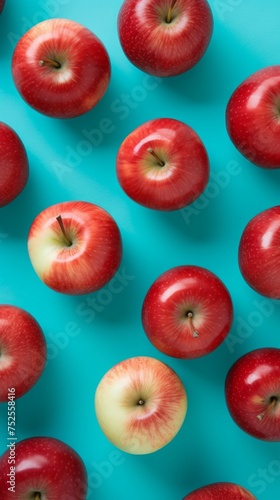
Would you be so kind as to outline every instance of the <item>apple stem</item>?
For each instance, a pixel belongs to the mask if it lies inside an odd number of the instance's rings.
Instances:
[[[143,399],[139,399],[138,401],[138,405],[141,406],[142,406],[146,403],[145,402]]]
[[[258,420],[263,420],[268,413],[276,407],[278,400],[279,399],[275,396],[274,396],[270,398],[270,403],[264,412],[263,412],[257,416]]]
[[[166,19],[166,22],[169,24],[172,20],[173,8],[174,10],[175,5],[177,2],[177,0],[172,0],[171,6],[169,7]]]
[[[34,500],[41,500],[41,496],[40,492],[36,492],[35,495]]]
[[[159,166],[163,167],[165,164],[165,163],[150,146],[147,150],[157,161],[159,165]]]
[[[199,333],[197,331],[194,327],[193,320],[193,313],[190,311],[187,312],[187,317],[189,320],[190,327],[194,338],[195,338],[199,337]]]
[[[65,230],[65,229],[61,215],[59,215],[56,219],[58,222],[60,227],[65,240],[65,244],[69,247],[73,244],[72,243],[67,234]]]
[[[41,60],[40,59],[40,63],[39,61],[40,66],[48,66],[59,69],[60,67],[61,69],[61,65],[58,61],[46,58],[47,59]]]

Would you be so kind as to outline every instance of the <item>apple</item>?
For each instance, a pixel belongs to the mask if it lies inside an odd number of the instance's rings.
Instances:
[[[144,299],[142,309],[142,322],[144,330],[148,338],[155,347],[162,352],[172,357],[189,359],[204,356],[218,347],[229,333],[233,319],[233,304],[228,290],[219,278],[213,272],[198,266],[184,265],[169,269],[158,277],[150,287]]]
[[[228,133],[231,140],[235,146],[244,157],[257,166],[268,169],[273,169],[280,168],[280,126],[279,122],[280,112],[279,99],[280,101],[280,65],[276,65],[263,68],[257,71],[244,80],[235,90],[231,96],[227,105],[226,112],[226,124]]]
[[[22,191],[26,185],[29,175],[29,165],[25,147],[17,133],[8,125],[6,123],[0,122],[0,208],[8,204],[16,198]]]
[[[118,35],[123,50],[130,62],[144,72],[160,77],[168,77],[177,75],[185,72],[197,64],[204,54],[211,40],[213,29],[213,15],[207,0],[124,0],[118,15]]]
[[[67,444],[55,438],[42,436],[28,438],[17,442],[10,440],[7,444],[8,448],[0,458],[0,498],[4,500],[10,500],[14,499],[25,500],[85,500],[87,492],[87,473],[83,460],[74,449]]]
[[[95,412],[100,427],[107,438],[118,448],[128,453],[135,454],[147,454],[155,452],[169,443],[179,431],[185,419],[187,408],[187,397],[185,389],[178,375],[166,364],[154,358],[145,356],[136,356],[117,363],[103,377],[97,387],[95,394]]]
[[[28,251],[31,262],[35,271],[41,280],[52,289],[58,292],[73,295],[87,294],[102,288],[114,275],[119,267],[122,256],[122,242],[120,232],[116,222],[109,213],[97,205],[84,201],[69,201],[52,205],[41,212],[33,221],[28,236]]]
[[[239,427],[252,436],[259,439],[267,441],[280,441],[280,349],[272,347],[264,347],[248,352],[236,360],[228,372],[225,383],[225,395],[227,407],[232,418]]]
[[[46,341],[42,330],[36,319],[28,312],[16,306],[1,303],[0,308],[0,402],[8,402],[10,394],[11,401],[22,396],[33,387],[40,377],[44,369],[46,361]]]
[[[279,273],[280,265],[280,250],[279,246],[280,230],[280,206],[276,206],[267,209],[254,216],[247,224],[243,232],[239,243],[238,256],[239,267],[242,275],[248,285],[261,295],[275,299],[280,299],[280,277]]]
[[[108,53],[102,42],[87,28],[69,19],[55,18],[40,22],[27,31],[18,42],[15,48],[12,60],[12,74],[15,85],[21,96],[28,104],[39,112],[54,118],[73,118],[88,112],[98,103],[105,93],[109,84],[111,69]]]
[[[168,211],[180,209],[191,203],[202,194],[207,184],[209,177],[209,161],[206,149],[196,132],[186,124],[178,120],[169,118],[160,118],[145,122],[130,133],[121,144],[117,153],[116,168],[118,181],[126,194],[136,202],[148,208]]]
[[[197,489],[185,496],[183,500],[219,500],[217,499],[226,500],[258,500],[248,490],[239,485],[233,483],[227,482],[219,482],[206,485]]]
[[[2,12],[5,4],[5,0],[0,0],[0,14]]]

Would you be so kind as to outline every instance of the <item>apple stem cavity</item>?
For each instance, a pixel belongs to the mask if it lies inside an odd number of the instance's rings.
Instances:
[[[166,19],[166,23],[168,23],[168,24],[172,21],[173,17],[173,11],[175,6],[177,2],[177,0],[172,0],[171,6],[169,7]]]
[[[34,500],[41,500],[42,496],[41,498],[41,493],[39,492],[35,492]]]
[[[199,333],[197,331],[194,327],[193,320],[193,316],[194,316],[192,311],[188,311],[186,315],[189,321],[189,324],[194,338],[195,338],[199,337]]]
[[[159,166],[163,167],[165,164],[165,163],[157,154],[150,146],[147,150],[157,161]]]
[[[276,396],[272,396],[270,399],[270,402],[268,406],[265,411],[258,415],[257,418],[258,420],[262,421],[266,416],[269,412],[275,409],[278,402],[278,398]]]
[[[72,244],[72,242],[68,236],[65,230],[65,229],[61,215],[60,215],[56,217],[56,219],[58,222],[62,232],[66,246],[70,247]]]
[[[48,66],[56,69],[60,69],[62,64],[55,60],[46,58],[47,59],[40,60],[39,64],[41,65],[39,66]]]

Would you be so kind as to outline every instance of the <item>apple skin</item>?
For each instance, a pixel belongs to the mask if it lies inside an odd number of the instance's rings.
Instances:
[[[144,123],[131,132],[120,145],[117,155],[116,164],[117,178],[122,188],[132,200],[150,209],[170,211],[180,209],[191,203],[202,194],[209,180],[209,161],[206,149],[201,140],[194,130],[183,122],[169,118],[158,118]],[[150,147],[164,164],[164,166],[160,165],[158,160],[148,151]]]
[[[87,475],[85,466],[81,458],[75,450],[65,443],[55,438],[54,437],[33,437],[18,441],[15,445],[15,464],[9,464],[10,448],[0,457],[0,496],[2,500],[23,499],[35,499],[39,498],[43,500],[63,499],[64,500],[85,500],[87,491]],[[16,493],[8,490],[9,486],[7,482],[11,466],[15,468],[15,473]]]
[[[279,247],[280,229],[280,206],[276,206],[265,210],[254,216],[247,224],[241,236],[238,251],[238,260],[241,273],[248,285],[261,295],[275,299],[280,299],[280,251]]]
[[[260,167],[268,169],[275,169],[280,168],[280,125],[279,120],[280,112],[279,108],[280,90],[280,65],[276,65],[263,68],[246,78],[235,90],[229,100],[226,110],[226,124],[228,133],[231,140],[240,153],[252,163]]]
[[[69,201],[52,205],[41,212],[32,223],[28,236],[28,250],[30,259],[34,269],[41,280],[52,289],[58,292],[72,295],[89,294],[101,288],[110,281],[116,272],[120,264],[122,256],[122,243],[120,231],[113,217],[102,208],[94,204],[83,201]],[[57,219],[61,215],[65,232],[70,241],[68,246]]]
[[[160,275],[150,287],[143,302],[142,311],[142,322],[144,330],[148,338],[155,347],[162,352],[172,357],[188,359],[200,357],[210,353],[220,345],[230,331],[233,319],[233,306],[230,294],[220,279],[213,272],[198,266],[185,265],[172,268]]]
[[[153,453],[169,443],[179,431],[185,419],[187,408],[187,397],[185,389],[178,375],[166,364],[154,358],[143,356],[137,356],[120,362],[111,368],[103,377],[97,387],[94,401],[96,417],[105,436],[118,448],[128,453],[135,454],[146,454]]]
[[[195,490],[184,497],[183,500],[258,500],[248,490],[239,485],[233,483],[227,482],[219,482],[215,483],[209,484]]]
[[[0,0],[0,15],[2,12],[5,4],[5,0]]]
[[[46,361],[46,343],[44,335],[40,326],[33,316],[26,311],[16,306],[11,305],[1,304],[0,309],[0,402],[4,402],[8,401],[8,388],[15,388],[14,394],[16,399],[22,396],[33,387],[40,377],[44,369]]]
[[[207,0],[177,0],[177,2],[170,0],[124,0],[118,15],[118,35],[123,50],[130,62],[143,71],[154,76],[163,77],[175,76],[185,72],[197,64],[204,54],[211,40],[213,29],[213,15]],[[171,13],[171,22],[167,22],[169,8]]]
[[[109,84],[111,71],[109,56],[102,42],[87,28],[73,21],[66,19],[56,18],[43,21],[34,26],[23,35],[15,48],[12,60],[12,73],[15,86],[24,100],[32,107],[41,113],[56,118],[72,118],[83,114],[89,111],[98,103],[105,93]],[[52,62],[60,66],[56,68]]]
[[[3,207],[13,201],[23,190],[27,183],[29,175],[29,164],[25,147],[17,133],[8,125],[6,123],[0,122],[0,207]]]
[[[280,441],[280,348],[266,347],[268,348],[259,348],[249,352],[237,359],[228,372],[225,383],[225,394],[227,406],[231,417],[240,428],[255,438],[266,441]]]

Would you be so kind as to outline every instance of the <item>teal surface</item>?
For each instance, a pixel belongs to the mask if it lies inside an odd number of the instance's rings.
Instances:
[[[237,249],[244,226],[259,211],[279,203],[280,172],[260,170],[241,157],[228,138],[224,118],[227,101],[235,87],[249,74],[267,65],[279,63],[280,33],[280,0],[210,0],[215,22],[213,37],[207,53],[195,68],[183,75],[168,79],[150,79],[127,60],[118,41],[116,21],[122,1],[72,0],[8,0],[0,20],[0,119],[14,128],[25,144],[30,162],[30,180],[21,195],[0,212],[0,303],[14,304],[27,310],[36,317],[43,329],[48,343],[48,363],[40,381],[16,404],[18,440],[38,435],[52,436],[61,439],[78,451],[85,463],[89,477],[88,500],[141,500],[179,500],[193,489],[213,481],[233,481],[246,487],[260,500],[278,500],[280,496],[280,443],[266,443],[248,436],[235,425],[228,413],[224,397],[224,382],[228,369],[238,357],[254,348],[265,346],[280,346],[279,326],[280,304],[265,299],[250,289],[241,276],[237,261]],[[30,26],[49,17],[65,17],[85,25],[100,37],[109,52],[112,66],[112,78],[107,92],[97,107],[86,115],[67,121],[48,118],[31,109],[18,94],[11,77],[11,58],[16,41]],[[123,237],[124,253],[118,277],[120,286],[115,294],[108,287],[90,296],[70,297],[55,293],[38,280],[30,264],[26,246],[28,230],[34,218],[41,210],[57,202],[77,199],[91,201],[108,210],[117,221]],[[153,356],[168,363],[183,380],[189,399],[189,409],[182,430],[169,445],[152,455],[134,456],[116,450],[101,432],[94,415],[93,400],[95,389],[102,375],[118,361],[137,354]],[[201,198],[182,211],[167,213],[152,211],[137,205],[124,194],[116,180],[115,159],[119,145],[132,129],[150,118],[171,117],[184,121],[195,129],[208,149],[211,165],[210,183]],[[234,322],[228,339],[212,354],[196,360],[177,360],[161,354],[149,343],[142,329],[140,314],[143,300],[149,286],[158,275],[171,267],[183,264],[202,265],[217,274],[229,288],[234,304]],[[7,404],[0,405],[0,453],[6,450]],[[96,129],[96,145],[86,142],[86,133]],[[111,121],[109,126],[104,134],[104,119]],[[88,304],[94,298],[94,307]]]

